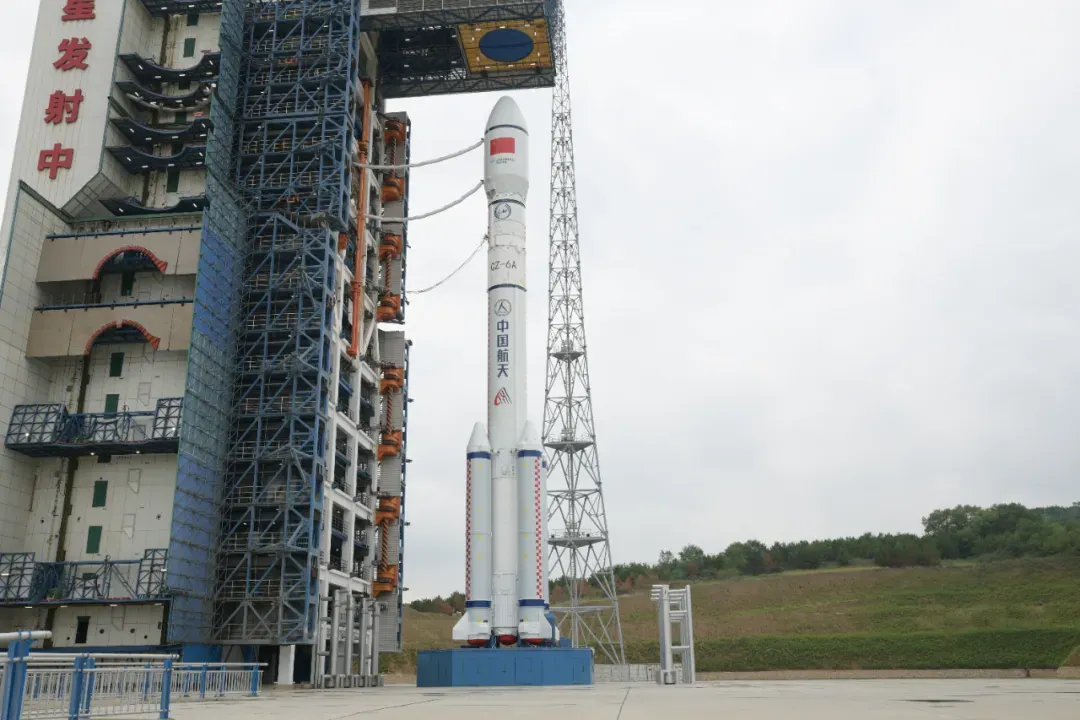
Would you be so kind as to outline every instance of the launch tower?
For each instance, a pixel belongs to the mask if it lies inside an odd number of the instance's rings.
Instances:
[[[587,358],[568,63],[566,49],[565,9],[562,0],[556,1],[552,21],[552,41],[557,73],[552,108],[548,353],[543,442],[549,453],[550,576],[567,591],[569,603],[551,608],[562,616],[561,629],[576,647],[587,644],[598,648],[608,663],[623,664],[625,659],[599,465]]]

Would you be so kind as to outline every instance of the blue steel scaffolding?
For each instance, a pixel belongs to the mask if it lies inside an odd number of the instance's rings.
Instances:
[[[272,4],[248,0],[243,25],[244,64],[238,98],[238,178],[249,212],[234,375],[236,379],[221,517],[214,638],[216,642],[252,644],[310,643],[314,640],[318,605],[318,576],[322,515],[333,344],[335,256],[340,241],[356,242],[349,218],[352,150],[356,134],[359,32],[354,0],[283,0]]]
[[[246,204],[236,185],[236,123],[242,64],[245,57],[243,4],[238,0],[218,4],[198,0],[190,4],[155,2],[161,13],[184,11],[221,12],[220,41],[220,73],[211,106],[211,132],[207,142],[206,167],[208,206],[204,214],[199,263],[197,272],[193,324],[180,435],[177,482],[168,555],[167,585],[171,594],[168,637],[171,642],[200,644],[210,642],[214,634],[215,570],[220,534],[220,508],[229,442],[237,335],[245,251]]]

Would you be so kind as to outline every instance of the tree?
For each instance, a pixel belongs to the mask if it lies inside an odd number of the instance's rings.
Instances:
[[[922,520],[925,534],[941,536],[962,531],[970,527],[984,510],[975,506],[959,505],[950,509],[935,510]]]
[[[687,545],[680,551],[679,560],[683,563],[697,563],[699,566],[704,563],[706,555],[704,551],[697,545]]]

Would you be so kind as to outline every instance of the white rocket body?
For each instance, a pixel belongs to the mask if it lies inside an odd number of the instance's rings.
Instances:
[[[454,628],[454,638],[478,646],[493,641],[507,646],[518,641],[538,642],[551,636],[551,628],[544,618],[546,603],[546,497],[546,480],[539,435],[526,418],[526,202],[529,186],[529,135],[524,117],[514,100],[503,96],[492,111],[485,132],[485,186],[488,202],[488,436],[483,438],[483,427],[478,425],[469,444],[467,572],[466,614]]]

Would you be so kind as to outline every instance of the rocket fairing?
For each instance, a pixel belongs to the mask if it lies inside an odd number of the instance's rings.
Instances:
[[[547,606],[546,549],[547,545],[546,472],[539,432],[526,419],[526,203],[529,186],[528,166],[529,138],[526,122],[515,101],[505,96],[498,101],[487,122],[485,137],[485,188],[488,201],[488,352],[487,435],[482,424],[476,424],[467,449],[467,524],[466,613],[454,628],[453,638],[478,647],[492,644],[539,643],[557,635],[545,617]]]

